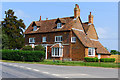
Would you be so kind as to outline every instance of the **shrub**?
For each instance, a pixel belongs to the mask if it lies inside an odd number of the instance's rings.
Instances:
[[[41,45],[37,45],[39,46],[35,46],[34,50],[46,51],[45,50],[45,48]]]
[[[27,50],[32,51],[34,49],[32,47],[28,45],[29,46],[25,46],[21,49],[23,50]]]
[[[115,58],[102,58],[101,57],[100,62],[115,62]]]
[[[31,62],[35,61],[36,62],[43,61],[45,56],[45,52],[43,51],[29,51],[15,50],[2,50],[2,59],[4,60],[8,60],[21,61],[27,61]]]
[[[84,57],[85,61],[88,62],[98,62],[99,60],[97,57],[93,58],[88,57]]]
[[[39,46],[35,46],[34,50],[45,51],[45,48],[41,45],[37,45]],[[27,50],[32,51],[34,49],[32,47],[28,45],[29,46],[25,46],[21,49],[23,50]]]

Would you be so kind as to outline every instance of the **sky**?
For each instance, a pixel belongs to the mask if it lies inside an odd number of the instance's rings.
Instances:
[[[5,16],[5,11],[9,10],[7,9],[12,9],[15,13],[15,14],[18,18],[19,19],[23,19],[24,22],[26,26],[26,30],[32,21],[38,21],[40,17],[41,16],[42,16],[42,20],[45,20],[46,18],[50,19],[66,17],[69,17],[74,15],[74,10],[75,4],[78,4],[80,8],[80,15],[82,22],[87,22],[88,20],[88,16],[91,10],[93,16],[94,16],[93,20],[94,20],[95,29],[96,29],[99,39],[99,40],[103,45],[105,47],[110,51],[111,50],[118,50],[118,2],[3,2],[2,5],[2,21]]]

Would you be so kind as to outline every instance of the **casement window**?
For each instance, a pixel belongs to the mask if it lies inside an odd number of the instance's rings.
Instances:
[[[76,42],[76,37],[71,37],[71,42],[74,43]]]
[[[43,37],[42,40],[42,42],[46,42],[46,37]]]
[[[53,46],[52,51],[52,57],[62,57],[63,53],[63,48],[54,48]]]
[[[55,42],[62,42],[62,36],[55,36]]]
[[[62,27],[62,24],[61,23],[57,23],[57,27],[58,29]]]
[[[35,43],[35,38],[29,38],[29,43]]]
[[[95,48],[88,48],[88,56],[95,56]]]
[[[34,26],[33,29],[33,31],[36,31],[37,30],[37,26]]]

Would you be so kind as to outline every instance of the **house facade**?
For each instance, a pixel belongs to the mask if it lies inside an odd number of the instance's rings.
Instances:
[[[46,51],[46,59],[54,59],[52,58],[59,60],[84,60],[84,57],[98,57],[99,59],[102,58],[109,58],[111,54],[107,49],[105,49],[103,45],[98,41],[98,36],[94,26],[93,20],[93,16],[90,11],[90,13],[88,17],[88,22],[83,23],[81,20],[80,15],[80,10],[79,5],[76,4],[74,10],[74,16],[61,18],[47,20],[49,19],[47,17],[46,20],[41,20],[41,15],[39,21],[33,21],[26,30],[25,33],[25,45],[35,45],[35,46],[40,44],[45,47]]]

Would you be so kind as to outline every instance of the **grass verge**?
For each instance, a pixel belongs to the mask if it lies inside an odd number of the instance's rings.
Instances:
[[[99,62],[101,63],[97,62],[90,62],[76,61],[64,61],[64,62],[57,60],[54,62],[51,60],[45,60],[42,62],[28,62],[16,61],[2,60],[0,61],[5,62],[18,63],[22,63],[35,64],[41,64],[54,65],[58,65],[71,66],[85,66],[98,67],[111,68],[120,68],[120,64],[118,63],[109,63]]]

